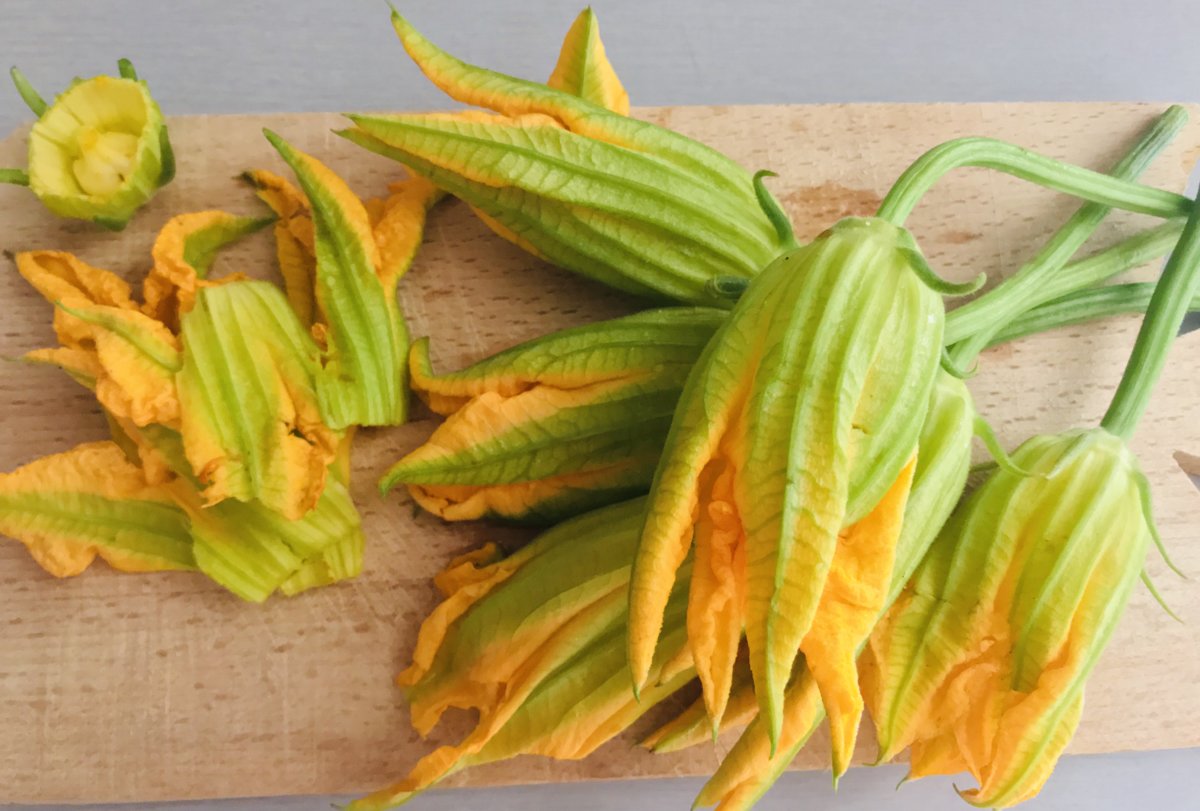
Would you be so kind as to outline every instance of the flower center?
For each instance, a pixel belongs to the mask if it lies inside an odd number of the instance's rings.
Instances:
[[[72,163],[73,173],[81,189],[88,194],[98,196],[108,196],[118,191],[132,171],[139,140],[133,135],[118,131],[103,131],[86,125],[77,136],[79,155]]]

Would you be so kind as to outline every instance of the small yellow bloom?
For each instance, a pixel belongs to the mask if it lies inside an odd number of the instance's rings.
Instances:
[[[128,60],[120,60],[120,77],[101,76],[76,80],[48,106],[16,67],[11,72],[19,93],[38,118],[29,135],[28,171],[0,170],[0,181],[27,185],[47,208],[59,216],[88,220],[111,230],[121,230],[143,204],[174,177],[174,159],[160,109]]]

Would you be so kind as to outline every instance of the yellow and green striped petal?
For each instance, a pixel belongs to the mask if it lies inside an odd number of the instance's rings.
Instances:
[[[215,210],[182,214],[169,220],[159,233],[152,248],[153,265],[143,282],[144,313],[177,330],[181,315],[191,309],[198,287],[204,283],[219,251],[228,245],[271,224],[271,219],[243,217]],[[242,277],[238,275],[222,279],[228,281]]]
[[[599,34],[599,26],[593,11],[589,6],[579,14],[568,31],[561,47],[558,61],[547,83],[550,88],[572,94],[605,108],[619,115],[629,116],[630,101],[627,93],[608,58]]]
[[[265,170],[250,170],[242,176],[254,186],[257,195],[276,215],[274,230],[277,260],[287,297],[297,316],[306,327],[320,319],[316,304],[316,263],[313,225],[308,201],[298,189],[283,177]]]
[[[326,480],[327,468],[335,456],[341,435],[323,422],[316,389],[318,351],[278,288],[266,282],[246,281],[200,289],[193,308],[182,319],[183,364],[176,377],[181,405],[181,432],[187,459],[203,487],[206,503],[215,504],[230,497],[241,501],[255,500],[293,520],[301,517],[316,504]]]
[[[82,573],[98,555],[117,570],[137,572],[195,568],[186,513],[178,508],[164,488],[147,484],[140,469],[128,461],[120,448],[112,442],[96,442],[38,459],[10,473],[0,474],[0,532],[24,544],[34,559],[49,573],[62,578]]]
[[[396,229],[410,229],[423,224],[425,207],[434,199],[431,192],[413,195],[413,201],[402,195],[393,207],[393,217],[379,220],[388,231],[390,269],[385,266],[367,210],[342,179],[316,159],[297,150],[270,131],[266,135],[295,173],[308,200],[314,227],[316,302],[327,326],[323,335],[326,345],[317,388],[323,419],[336,430],[352,425],[385,425],[402,423],[407,416],[406,365],[408,333],[395,298],[394,283],[411,258],[411,254],[395,255]],[[419,229],[409,247],[419,245]]]

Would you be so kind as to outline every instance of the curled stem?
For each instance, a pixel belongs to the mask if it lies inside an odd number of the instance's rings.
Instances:
[[[1182,195],[1123,180],[1047,157],[999,140],[977,137],[968,137],[947,142],[930,150],[907,169],[881,203],[877,216],[901,226],[919,200],[937,180],[953,169],[970,166],[989,168],[1101,205],[1166,218],[1186,215],[1191,201]]]
[[[1089,202],[1079,208],[1036,254],[1013,275],[986,296],[966,306],[965,318],[981,310],[987,311],[988,323],[951,350],[955,361],[961,365],[967,365],[988,345],[992,333],[1014,317],[1049,298],[1045,292],[1046,282],[1057,276],[1063,267],[1095,231],[1110,211],[1109,203]],[[1112,176],[1104,178],[1110,182],[1130,183],[1136,179],[1173,139],[1188,118],[1185,110],[1177,106],[1171,106],[1146,129],[1133,147],[1112,169]]]

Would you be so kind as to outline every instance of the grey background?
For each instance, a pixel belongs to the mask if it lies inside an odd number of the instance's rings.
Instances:
[[[594,0],[608,50],[635,104],[1093,100],[1200,101],[1200,4],[1194,0],[1015,0],[982,3],[976,0],[815,2],[791,0]],[[171,2],[144,0],[0,0],[0,64],[19,64],[41,93],[49,97],[73,76],[113,70],[117,56],[131,57],[168,114],[438,108],[446,102],[408,62],[389,27],[384,0],[222,0]],[[524,77],[544,77],[554,64],[559,41],[583,0],[408,0],[399,6],[432,39],[462,57]],[[1043,794],[1024,808],[1059,811],[1143,808],[1170,811],[1200,808],[1200,750],[1065,758]],[[700,785],[695,779],[435,792],[412,805],[424,809],[573,809],[687,809]],[[903,767],[852,770],[833,796],[825,773],[786,775],[759,806],[764,811],[795,809],[930,811],[969,808],[954,796],[951,779],[926,780],[894,790]],[[325,811],[333,797],[177,804],[172,811]],[[0,134],[29,117],[14,92],[0,91]]]

